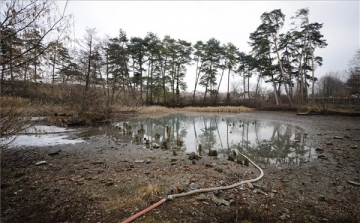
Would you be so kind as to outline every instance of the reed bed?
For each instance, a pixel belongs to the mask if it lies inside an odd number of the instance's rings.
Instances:
[[[249,108],[242,106],[237,107],[231,106],[222,106],[220,107],[186,107],[178,110],[181,110],[179,111],[197,112],[215,112],[232,113],[249,112],[254,110],[253,108]]]
[[[174,109],[161,106],[145,106],[140,108],[137,111],[138,114],[154,114],[167,113],[171,113],[177,111]]]

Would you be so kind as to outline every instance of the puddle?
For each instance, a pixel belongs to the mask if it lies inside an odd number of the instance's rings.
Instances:
[[[49,146],[65,144],[73,144],[83,142],[85,141],[81,139],[69,139],[69,135],[67,133],[74,130],[54,126],[34,125],[21,132],[14,138],[14,137],[3,140],[1,140],[0,144],[8,144],[8,148],[14,148],[28,146]]]
[[[260,120],[244,118],[239,115],[212,115],[200,113],[196,115],[173,114],[161,117],[145,117],[124,122],[118,122],[108,126],[103,126],[85,129],[80,135],[82,137],[88,137],[96,135],[101,135],[112,141],[119,142],[130,142],[144,145],[149,148],[157,145],[161,146],[165,146],[169,149],[176,149],[188,152],[195,152],[199,153],[199,143],[202,147],[205,154],[211,149],[218,150],[218,158],[226,158],[228,155],[242,153],[247,155],[258,162],[277,165],[298,165],[303,162],[308,162],[313,160],[317,157],[315,149],[306,145],[307,136],[303,129],[297,126],[279,122],[274,122],[270,120]],[[166,131],[171,130],[169,135]],[[149,144],[146,144],[147,139]]]

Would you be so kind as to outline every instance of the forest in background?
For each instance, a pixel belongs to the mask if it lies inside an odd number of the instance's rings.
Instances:
[[[354,97],[359,101],[360,77],[360,49],[354,49],[355,55],[349,63],[349,70],[331,72],[320,78],[315,77],[315,69],[323,63],[322,58],[316,55],[316,49],[327,47],[327,42],[321,31],[323,24],[308,20],[310,12],[307,7],[297,10],[288,22],[292,24],[290,31],[282,32],[285,21],[285,17],[280,8],[260,15],[259,26],[250,34],[248,42],[252,50],[248,53],[243,52],[231,43],[222,43],[214,37],[209,37],[209,41],[199,41],[193,43],[166,35],[162,38],[155,33],[150,32],[144,37],[130,37],[120,28],[118,36],[99,37],[95,27],[88,29],[82,39],[71,39],[72,15],[66,14],[66,7],[61,11],[54,0],[38,1],[11,0],[1,2],[1,37],[0,41],[2,124],[15,106],[38,105],[39,110],[46,114],[46,109],[54,113],[62,113],[55,110],[61,110],[86,120],[96,120],[107,119],[115,112],[125,108],[146,105],[161,105],[170,107],[244,105],[261,109],[267,106],[287,106],[294,107],[317,101],[314,98]],[[190,94],[186,92],[187,84],[184,80],[186,74],[195,79],[194,91]],[[226,94],[220,94],[219,87],[223,81],[227,83],[227,90]],[[273,88],[266,91],[259,84],[262,79]],[[233,75],[243,78],[241,84],[233,82]],[[197,66],[195,73],[188,73],[189,65]],[[257,84],[250,89],[250,78],[256,78]],[[200,95],[197,90],[200,85],[204,90]],[[10,106],[10,110],[3,109]]]

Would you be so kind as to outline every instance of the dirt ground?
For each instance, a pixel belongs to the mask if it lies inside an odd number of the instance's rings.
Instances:
[[[202,157],[197,160],[190,160],[187,154],[179,151],[175,156],[172,150],[148,149],[143,146],[112,141],[100,136],[85,138],[86,142],[77,144],[46,147],[32,147],[13,149],[2,149],[1,154],[1,222],[116,222],[121,222],[131,216],[171,193],[180,193],[191,189],[191,187],[202,188],[230,185],[239,181],[257,177],[260,173],[253,165],[246,166],[233,161],[206,156]],[[133,222],[360,222],[360,118],[339,116],[298,116],[293,113],[265,112],[240,113],[241,117],[277,120],[298,125],[308,133],[307,145],[317,149],[318,160],[297,166],[283,166],[261,165],[264,171],[264,176],[261,180],[250,185],[246,184],[233,189],[193,195],[168,201],[137,219]],[[40,161],[47,161],[46,165],[34,165]]]

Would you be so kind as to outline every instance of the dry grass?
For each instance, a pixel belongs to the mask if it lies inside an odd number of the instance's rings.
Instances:
[[[174,109],[169,108],[161,106],[143,106],[145,107],[140,107],[137,112],[139,114],[150,114],[165,113],[169,113],[177,111]]]
[[[146,106],[139,108],[137,112],[139,114],[155,114],[170,113],[178,111],[193,112],[217,112],[234,113],[245,112],[249,112],[255,110],[252,108],[248,108],[243,106],[235,107],[228,106],[216,107],[189,107],[173,109],[160,106]]]
[[[237,107],[227,106],[223,106],[219,107],[188,107],[180,109],[181,111],[204,112],[219,112],[232,113],[249,112],[254,110],[253,108],[249,108],[242,106]]]
[[[140,187],[139,194],[143,199],[148,200],[155,199],[153,198],[159,197],[162,191],[161,192],[161,188],[158,184],[154,184],[150,183],[148,185],[142,188],[141,189]]]
[[[2,96],[0,103],[0,135],[9,137],[18,133],[22,131],[27,128],[30,124],[31,117],[35,114],[31,113],[33,109],[28,109],[32,107],[32,106],[29,100],[18,97],[14,97]]]

